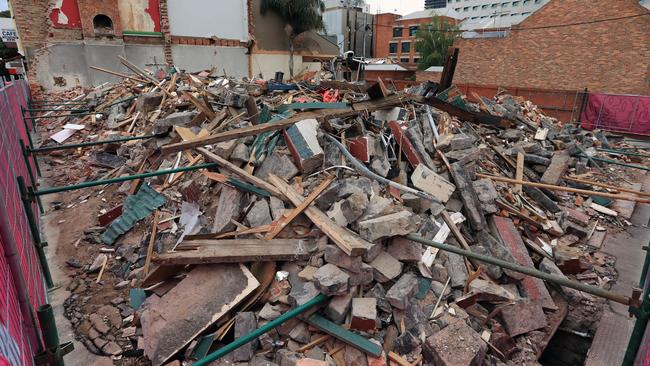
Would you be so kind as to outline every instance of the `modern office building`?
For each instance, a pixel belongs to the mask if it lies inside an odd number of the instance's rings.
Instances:
[[[493,19],[493,23],[501,27],[509,27],[510,25],[518,23],[550,1],[551,0],[448,0],[447,6],[455,10],[464,18],[471,21],[477,21],[488,19]]]
[[[447,0],[425,0],[425,9],[430,9],[445,8],[447,5]]]

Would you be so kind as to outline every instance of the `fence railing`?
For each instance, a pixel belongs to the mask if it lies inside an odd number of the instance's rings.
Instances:
[[[36,248],[30,230],[17,182],[19,176],[26,177],[34,167],[26,164],[20,145],[20,141],[26,141],[28,132],[22,118],[21,107],[26,108],[29,97],[29,89],[25,80],[16,80],[0,87],[0,217],[0,296],[0,354],[12,365],[34,365],[34,356],[40,351],[40,332],[36,318],[36,313],[39,307],[47,302],[45,285]],[[38,223],[38,214],[32,218]]]

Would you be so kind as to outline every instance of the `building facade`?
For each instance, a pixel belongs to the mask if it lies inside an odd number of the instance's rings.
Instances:
[[[447,7],[451,8],[458,12],[463,18],[471,20],[492,18],[490,19],[498,19],[506,26],[510,26],[516,18],[517,22],[522,20],[546,4],[549,0],[448,0]]]
[[[348,51],[353,51],[355,56],[362,56],[368,58],[373,57],[373,32],[375,19],[374,15],[369,13],[367,4],[362,0],[330,0],[325,3],[325,9],[323,13],[323,21],[325,25],[325,29],[322,33],[338,46],[342,54]]]
[[[424,25],[429,24],[433,16],[440,16],[456,24],[462,20],[462,17],[452,9],[447,8],[443,9],[429,9],[413,13],[402,17],[396,14],[391,13],[377,14],[375,17],[374,57],[379,58],[390,58],[396,60],[410,68],[415,68],[420,56],[415,49],[415,44],[418,30]]]
[[[425,0],[424,8],[426,9],[430,9],[445,8],[447,5],[447,0]]]
[[[634,94],[650,94],[650,70],[648,62],[650,57],[650,16],[647,8],[641,6],[638,0],[588,0],[588,7],[585,0],[552,0],[521,23],[511,28],[503,38],[476,38],[472,39],[458,38],[454,44],[460,51],[454,81],[458,83],[551,89],[580,90],[587,88],[592,91]]]
[[[117,77],[88,68],[93,66],[129,73],[120,63],[118,56],[124,56],[137,65],[151,69],[173,65],[191,72],[215,68],[232,76],[262,76],[269,79],[277,71],[288,73],[288,42],[283,23],[273,14],[260,15],[260,0],[225,0],[217,2],[204,0],[10,0],[10,5],[17,27],[20,43],[28,62],[30,82],[46,89],[66,89],[77,85],[88,86],[120,80]],[[296,38],[294,62],[296,72],[317,66],[312,62],[303,65],[303,56],[333,57],[339,53],[336,46],[314,32],[307,32]]]

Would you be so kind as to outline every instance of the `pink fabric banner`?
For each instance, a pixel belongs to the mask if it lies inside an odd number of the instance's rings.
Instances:
[[[581,117],[581,124],[583,128],[591,130],[598,129],[615,132],[620,132],[644,135],[650,136],[650,96],[624,95],[593,93],[589,93],[587,103]]]

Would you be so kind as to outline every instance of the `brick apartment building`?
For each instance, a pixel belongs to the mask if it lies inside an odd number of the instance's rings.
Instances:
[[[416,34],[421,26],[430,23],[433,16],[441,16],[457,25],[463,18],[457,12],[449,8],[444,9],[429,9],[413,13],[402,17],[397,14],[389,13],[377,14],[375,17],[375,22],[373,48],[375,51],[374,57],[379,58],[391,58],[396,60],[410,68],[415,68],[420,56],[415,49]]]
[[[20,46],[28,61],[30,83],[49,89],[68,88],[76,85],[89,86],[117,80],[115,76],[89,69],[91,65],[122,72],[130,72],[119,63],[118,55],[125,56],[138,66],[153,69],[169,64],[191,71],[215,68],[234,76],[254,76],[272,77],[277,70],[288,74],[288,42],[283,23],[274,14],[260,15],[260,0],[128,0],[8,0],[20,38]],[[296,40],[294,61],[296,73],[308,68],[320,68],[320,63],[312,62],[314,57],[330,58],[339,54],[337,46],[314,32],[306,32]]]
[[[514,27],[502,38],[487,38],[457,39],[455,46],[461,48],[455,75],[455,83],[573,90],[587,88],[592,91],[634,94],[650,94],[650,11],[636,0],[553,0]]]

